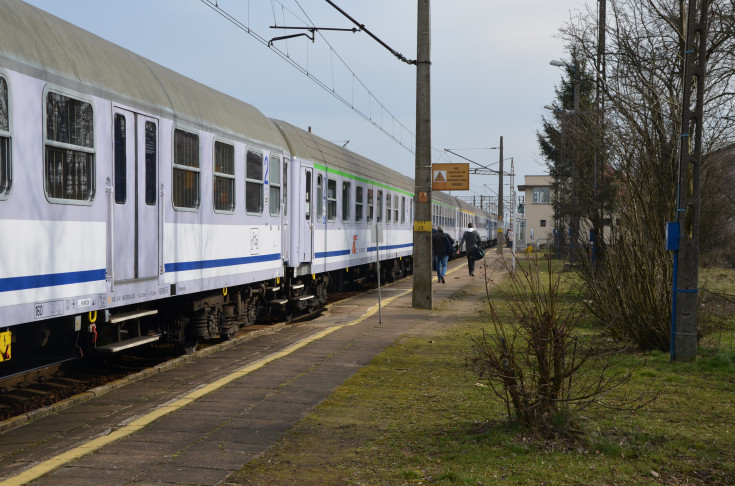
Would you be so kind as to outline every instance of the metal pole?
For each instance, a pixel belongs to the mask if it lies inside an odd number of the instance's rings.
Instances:
[[[519,226],[517,223],[517,205],[515,188],[514,183],[514,161],[511,157],[511,172],[509,178],[510,178],[511,210],[510,214],[511,222],[511,229],[513,232],[513,239],[511,243],[512,263],[512,272],[515,272],[516,264],[516,250],[519,231]]]
[[[431,241],[431,206],[432,202],[431,183],[431,122],[430,99],[430,0],[418,0],[417,45],[416,129],[415,188],[416,195],[413,240],[413,262],[414,268],[412,304],[414,308],[432,309],[432,280],[431,260],[432,256]]]
[[[580,203],[579,186],[580,171],[579,170],[579,150],[580,126],[579,122],[580,112],[580,81],[579,64],[576,61],[574,67],[573,121],[573,153],[572,204],[572,219],[570,231],[570,250],[569,257],[570,263],[574,263],[575,259],[574,253],[576,249],[579,238],[579,230],[580,222],[579,207]]]
[[[376,257],[377,271],[378,300],[379,309],[379,324],[382,324],[382,311],[381,288],[381,274],[380,263],[379,250],[380,242],[382,235],[382,226],[376,222],[375,229]]]
[[[503,136],[500,137],[499,152],[499,170],[498,206],[498,232],[497,253],[502,256],[503,244],[503,210],[504,212],[503,203]]]

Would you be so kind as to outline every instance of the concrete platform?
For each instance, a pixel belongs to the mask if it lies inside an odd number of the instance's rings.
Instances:
[[[307,323],[264,327],[156,368],[85,394],[26,418],[0,425],[0,486],[14,484],[93,486],[123,484],[157,485],[218,484],[273,444],[295,423],[380,352],[402,336],[426,333],[434,312],[411,309],[411,277],[382,288],[382,324],[378,322],[377,290],[334,304],[322,316]],[[459,322],[462,307],[453,304],[463,296],[485,294],[484,271],[501,273],[495,252],[489,251],[484,266],[478,261],[475,277],[468,277],[465,258],[451,262],[445,285],[434,283],[434,306],[456,309]]]

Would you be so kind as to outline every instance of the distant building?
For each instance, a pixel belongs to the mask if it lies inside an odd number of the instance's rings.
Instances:
[[[554,224],[554,215],[552,205],[552,177],[545,175],[524,176],[524,184],[518,186],[518,190],[525,195],[524,214],[526,225],[526,243],[537,248],[552,244]]]

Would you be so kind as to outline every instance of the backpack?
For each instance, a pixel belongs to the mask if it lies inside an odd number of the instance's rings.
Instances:
[[[448,255],[452,255],[454,251],[454,242],[452,238],[447,234],[445,234],[444,247],[444,254]]]

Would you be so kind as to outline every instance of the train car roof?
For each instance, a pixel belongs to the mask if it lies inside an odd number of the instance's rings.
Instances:
[[[201,84],[26,3],[18,0],[0,0],[0,65],[82,93],[108,98],[119,103],[139,108],[153,115],[165,116],[184,123],[195,123],[206,128],[231,134],[238,134],[272,148],[285,146],[279,132],[260,111],[248,104]]]
[[[323,165],[329,170],[350,173],[364,178],[371,182],[377,182],[401,189],[413,194],[414,190],[413,179],[387,167],[324,139],[314,134],[281,120],[273,120],[273,122],[281,131],[288,144],[291,155]]]
[[[485,217],[487,216],[487,213],[483,210],[461,199],[457,198],[456,199],[457,204],[460,210],[480,216]]]
[[[447,205],[453,207],[457,207],[456,198],[450,195],[440,191],[432,191],[432,200],[435,202]]]

